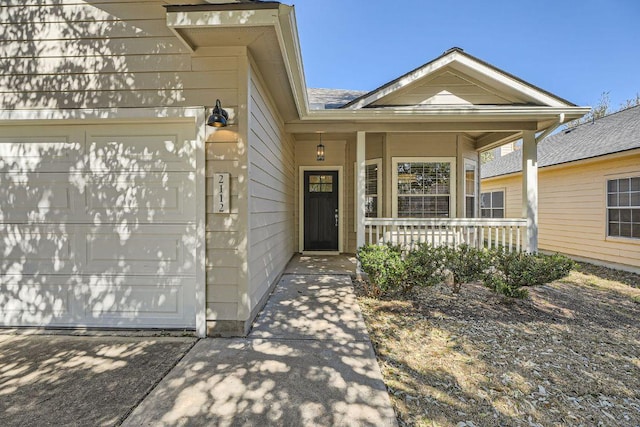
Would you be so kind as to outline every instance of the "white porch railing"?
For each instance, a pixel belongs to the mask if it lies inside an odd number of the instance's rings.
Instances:
[[[365,218],[365,244],[383,244],[388,243],[402,246],[408,249],[415,247],[419,243],[428,243],[434,246],[446,244],[456,247],[461,244],[466,244],[479,248],[491,248],[502,247],[509,251],[526,251],[526,237],[527,219],[521,219],[456,218],[452,219],[412,218]]]

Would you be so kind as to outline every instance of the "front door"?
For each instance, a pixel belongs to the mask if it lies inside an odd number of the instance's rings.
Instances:
[[[304,171],[304,251],[338,251],[338,226],[339,222],[338,201],[338,171]]]

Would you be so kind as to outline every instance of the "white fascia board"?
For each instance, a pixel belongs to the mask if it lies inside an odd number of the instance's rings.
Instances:
[[[422,78],[423,77],[440,69],[454,61],[454,56],[452,54],[443,57],[420,68],[402,78],[398,81],[380,90],[361,100],[357,103],[346,108],[343,110],[353,110],[360,109],[375,102],[392,93]]]
[[[553,107],[564,107],[571,106],[547,94],[537,89],[512,78],[493,69],[468,57],[461,55],[456,52],[456,62],[490,78],[495,81],[536,100],[541,103]]]
[[[485,76],[494,81],[548,106],[555,107],[570,107],[570,105],[533,87],[508,76],[465,55],[458,52],[454,51],[424,66],[405,76],[396,82],[380,90],[361,100],[357,103],[345,109],[360,109],[375,102],[396,91],[448,65],[457,63],[465,67]]]
[[[300,117],[306,117],[310,111],[309,107],[306,80],[304,72],[302,57],[297,29],[297,23],[295,15],[295,9],[291,6],[280,4],[280,25],[275,27],[286,70],[290,83],[297,109]]]
[[[590,111],[590,107],[511,107],[475,106],[474,107],[436,108],[423,108],[417,107],[385,109],[365,109],[353,110],[349,109],[327,110],[314,110],[304,117],[304,120],[313,121],[323,121],[327,120],[342,121],[361,121],[380,120],[392,122],[405,120],[418,121],[424,121],[435,120],[439,121],[456,120],[463,118],[481,121],[488,121],[508,118],[513,119],[528,119],[553,118],[565,113],[565,122],[583,115]]]
[[[98,122],[108,120],[112,122],[116,121],[129,122],[134,121],[139,122],[163,120],[168,121],[175,121],[196,120],[203,111],[203,107],[168,107],[166,108],[116,108],[94,109],[45,109],[23,110],[0,110],[0,125],[15,125],[22,121],[27,122],[40,121],[49,121],[49,124],[57,124],[50,121],[64,121],[65,124],[76,121],[84,123],[91,122]]]

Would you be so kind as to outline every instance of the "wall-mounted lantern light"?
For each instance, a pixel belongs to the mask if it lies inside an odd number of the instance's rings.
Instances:
[[[226,127],[229,117],[227,112],[221,107],[221,102],[217,98],[215,106],[212,112],[207,121],[207,126],[216,127]]]
[[[322,143],[322,133],[320,133],[320,142],[317,146],[316,159],[318,161],[324,161],[325,159],[325,147]]]

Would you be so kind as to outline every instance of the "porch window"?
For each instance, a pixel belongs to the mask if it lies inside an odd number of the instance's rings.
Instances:
[[[393,212],[394,216],[401,218],[449,218],[454,216],[455,190],[455,158],[394,158],[394,177]]]
[[[640,177],[632,177],[628,178],[614,179],[607,181],[607,198],[608,236],[632,238],[640,239]]]
[[[504,218],[505,206],[505,198],[503,189],[498,191],[486,192],[481,193],[481,218]]]
[[[381,173],[382,167],[382,163],[381,159],[375,159],[371,160],[367,160],[365,168],[365,197],[366,201],[365,208],[365,217],[379,217],[381,212],[381,199],[380,195],[382,175]]]
[[[477,217],[476,201],[477,193],[477,162],[469,159],[465,159],[465,218],[473,218]]]

